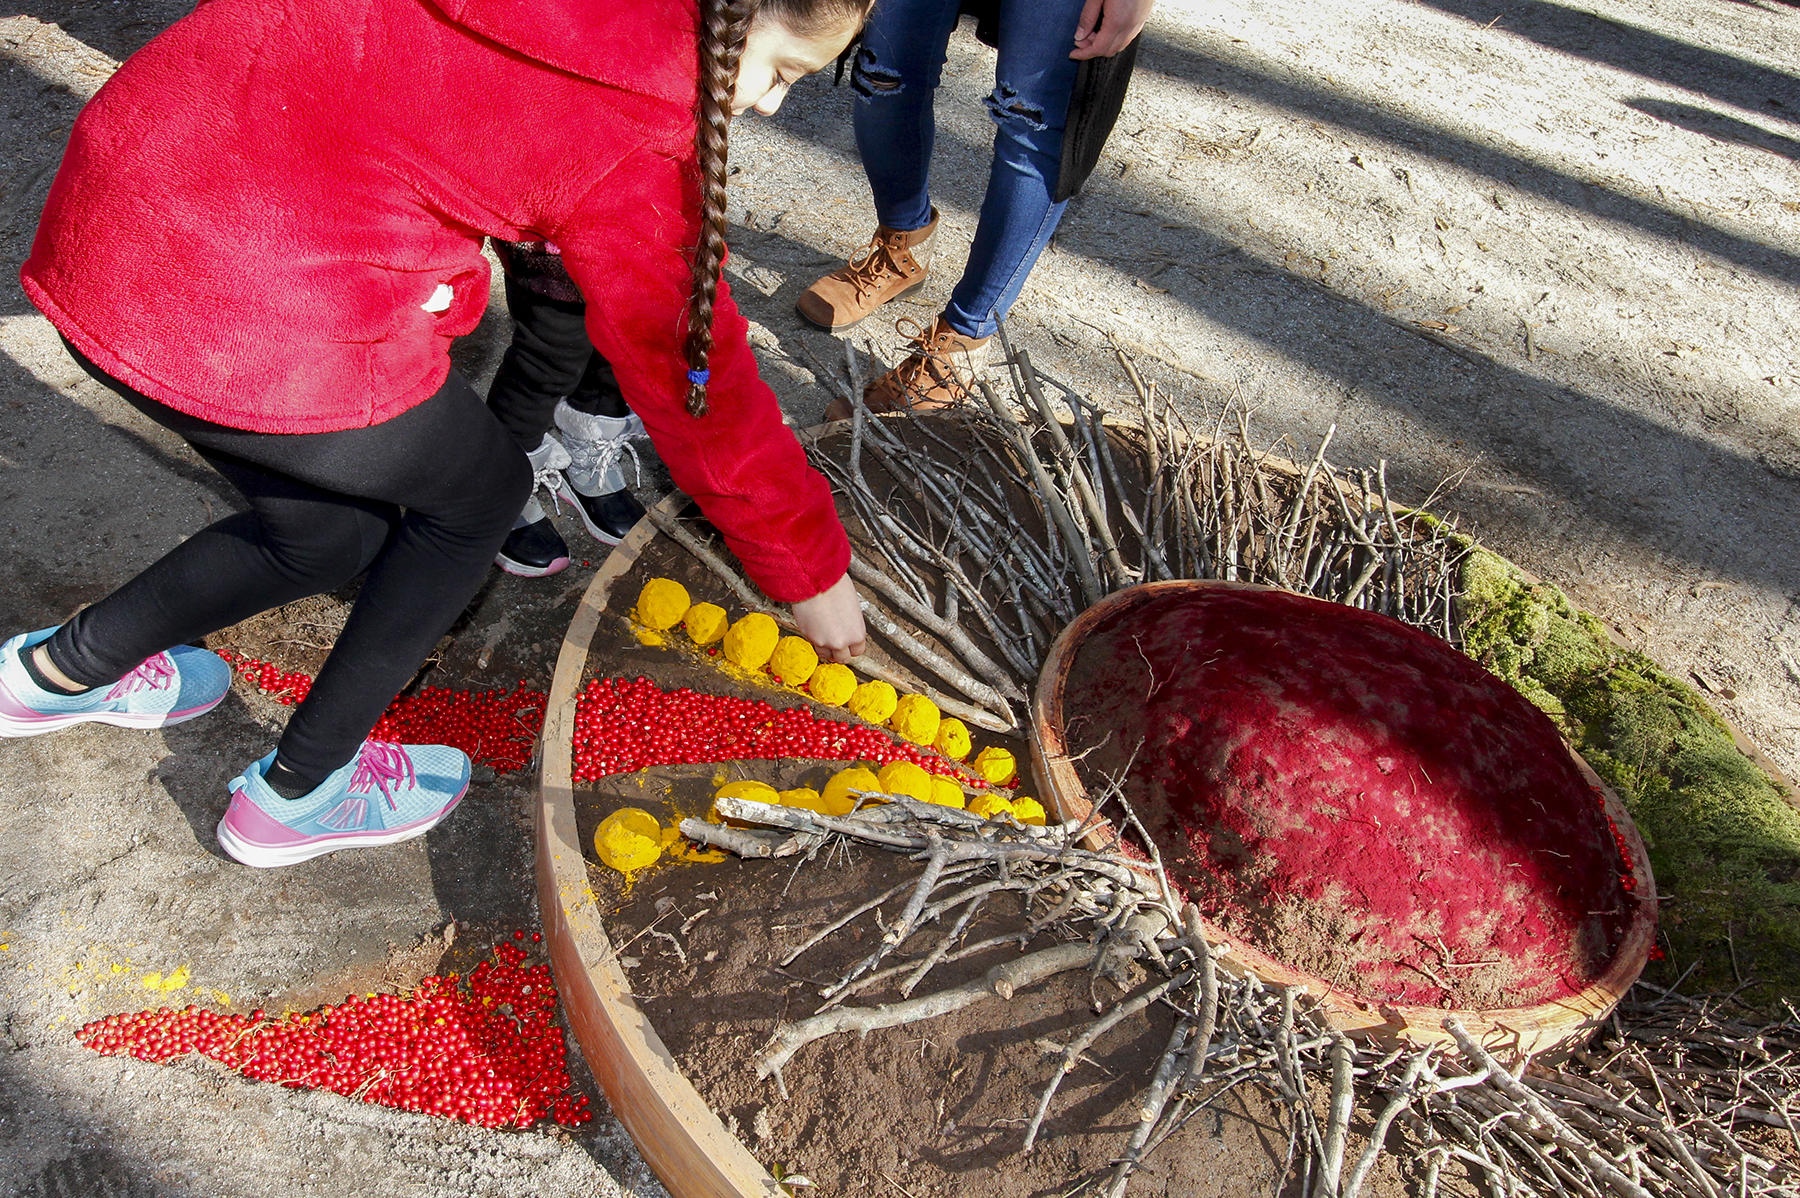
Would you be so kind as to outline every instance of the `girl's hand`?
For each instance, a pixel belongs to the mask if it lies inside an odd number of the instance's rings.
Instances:
[[[1079,19],[1074,40],[1075,48],[1070,57],[1077,60],[1113,56],[1126,47],[1139,33],[1150,15],[1154,0],[1086,0]]]
[[[866,634],[857,590],[847,573],[828,589],[814,597],[791,604],[791,608],[799,633],[815,646],[823,660],[847,663],[866,649]]]

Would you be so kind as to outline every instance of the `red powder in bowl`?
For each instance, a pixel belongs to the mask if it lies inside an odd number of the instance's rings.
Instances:
[[[1062,692],[1064,734],[1090,798],[1118,776],[1174,879],[1216,923],[1277,959],[1368,1000],[1481,1009],[1534,1005],[1578,992],[1603,973],[1627,927],[1629,874],[1598,793],[1578,771],[1553,724],[1512,689],[1450,646],[1387,617],[1282,592],[1221,588],[1149,591],[1107,613],[1074,652]]]

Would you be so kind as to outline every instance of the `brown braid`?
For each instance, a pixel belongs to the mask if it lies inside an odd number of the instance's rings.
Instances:
[[[725,248],[728,132],[739,62],[756,5],[754,0],[702,0],[699,52],[700,70],[696,141],[701,174],[701,231],[692,266],[693,285],[688,308],[685,355],[690,371],[706,372],[713,343],[713,312]],[[708,409],[706,383],[690,382],[686,408],[692,416],[703,416]]]
[[[728,134],[739,63],[752,21],[761,13],[783,22],[790,30],[810,34],[848,20],[865,20],[873,0],[701,0],[698,106],[696,140],[701,177],[701,223],[699,241],[694,253],[684,353],[689,369],[705,377],[712,347],[714,307],[725,248]],[[707,384],[690,382],[686,406],[690,414],[699,418],[708,411]]]

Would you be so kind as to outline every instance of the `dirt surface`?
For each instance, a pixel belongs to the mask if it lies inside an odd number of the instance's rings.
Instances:
[[[1306,449],[1335,423],[1334,460],[1354,465],[1386,458],[1404,497],[1422,497],[1442,476],[1467,473],[1450,506],[1494,548],[1559,585],[1677,673],[1690,676],[1790,774],[1800,773],[1800,569],[1791,514],[1800,498],[1795,284],[1799,279],[1800,11],[1782,0],[1609,0],[1577,7],[1540,0],[1374,0],[1361,6],[1162,0],[1118,135],[1016,309],[1013,331],[1044,367],[1108,399],[1120,393],[1110,342],[1196,405],[1232,393],[1257,405],[1259,426]],[[572,1137],[494,1134],[180,1068],[101,1061],[73,1047],[67,1032],[92,1014],[155,1004],[146,976],[190,963],[194,984],[267,1005],[329,1002],[378,976],[422,976],[417,950],[452,918],[501,935],[534,920],[520,780],[486,781],[446,828],[406,847],[253,876],[218,857],[211,840],[228,777],[266,749],[282,710],[241,691],[206,721],[151,735],[96,729],[0,746],[7,837],[0,847],[0,1189],[21,1193],[188,1194],[659,1192],[609,1120]],[[0,631],[42,627],[106,591],[235,500],[186,450],[81,377],[7,272],[0,280],[0,535],[9,547]],[[843,351],[792,315],[798,291],[861,241],[871,221],[847,126],[851,94],[809,81],[773,120],[744,122],[734,137],[733,274],[771,378],[798,423],[816,420],[828,396],[810,371]],[[115,65],[189,6],[174,0],[23,0],[0,20],[0,259],[21,262],[75,112]],[[587,570],[541,584],[497,580],[461,630],[432,681],[466,687],[542,683]],[[948,296],[984,178],[992,56],[959,33],[946,70],[935,177],[947,232],[935,276],[901,314],[927,317]],[[484,379],[506,330],[493,314],[456,352],[465,372]],[[308,652],[280,619],[266,624],[267,659]],[[886,354],[899,344],[884,316],[861,330]]]

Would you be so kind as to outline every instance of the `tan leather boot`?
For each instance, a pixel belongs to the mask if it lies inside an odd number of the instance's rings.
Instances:
[[[940,315],[931,325],[912,336],[913,350],[902,362],[873,381],[864,389],[864,403],[873,414],[946,408],[970,399],[987,361],[990,338],[971,338],[954,331]],[[850,404],[839,398],[827,407],[826,419],[847,419],[851,414]]]
[[[929,224],[917,230],[897,231],[880,225],[868,245],[841,268],[819,280],[803,293],[796,305],[801,316],[817,326],[836,332],[855,326],[883,304],[917,289],[925,281],[939,216],[934,207]]]

